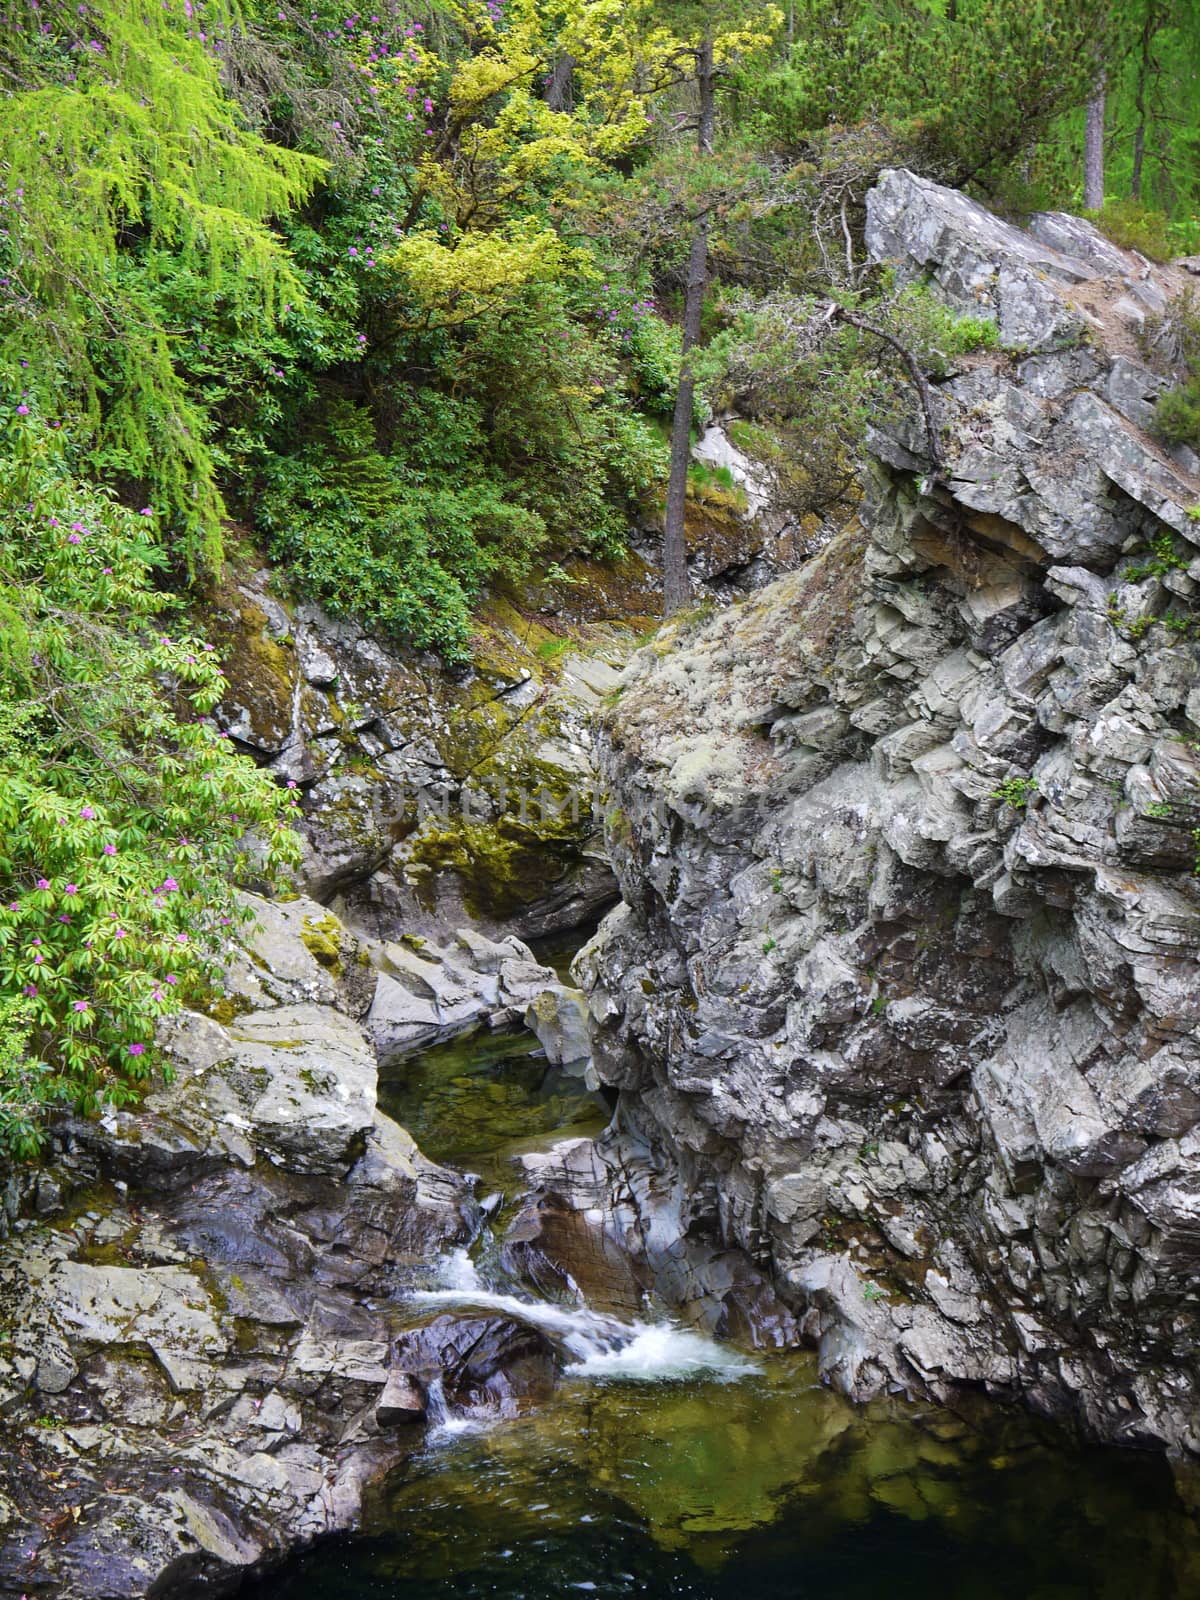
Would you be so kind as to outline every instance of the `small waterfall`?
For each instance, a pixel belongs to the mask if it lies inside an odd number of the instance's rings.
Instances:
[[[441,1427],[447,1420],[449,1412],[445,1398],[443,1380],[439,1373],[429,1381],[426,1391],[426,1414],[431,1427]]]
[[[760,1370],[751,1359],[698,1333],[667,1322],[624,1322],[584,1306],[566,1307],[492,1290],[484,1283],[466,1250],[458,1249],[439,1262],[439,1288],[413,1293],[413,1305],[489,1311],[521,1320],[541,1330],[566,1352],[568,1376],[654,1381],[701,1375],[725,1381],[733,1381]]]
[[[426,1417],[428,1429],[427,1439],[428,1443],[439,1443],[466,1433],[480,1432],[487,1424],[482,1419],[466,1417],[452,1413],[445,1396],[443,1380],[440,1374],[430,1378],[426,1388]]]

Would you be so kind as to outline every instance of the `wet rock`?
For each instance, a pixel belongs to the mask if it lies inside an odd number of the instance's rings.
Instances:
[[[457,1315],[437,1317],[424,1327],[404,1334],[397,1342],[394,1354],[394,1376],[419,1381],[428,1396],[431,1383],[439,1384],[445,1406],[455,1414],[512,1417],[528,1404],[548,1398],[556,1382],[556,1353],[547,1336],[538,1329],[512,1317]]]
[[[436,660],[384,644],[350,622],[337,622],[312,605],[285,603],[270,593],[271,576],[261,571],[220,587],[214,623],[229,687],[216,714],[228,733],[302,792],[303,888],[322,904],[337,901],[343,920],[378,938],[399,927],[420,927],[448,937],[463,921],[475,920],[491,932],[518,931],[531,938],[577,926],[614,898],[615,886],[604,856],[586,719],[606,691],[639,620],[623,627],[619,603],[608,613],[614,620],[581,628],[569,672],[549,664],[538,648],[560,640],[499,600],[477,618],[476,658],[469,672],[448,672]]]
[[[426,1398],[410,1374],[401,1372],[391,1372],[375,1408],[375,1420],[382,1427],[421,1421],[427,1414]]]
[[[227,1592],[249,1571],[357,1520],[365,1487],[397,1461],[410,1434],[393,1428],[403,1396],[391,1360],[406,1272],[466,1240],[476,1223],[470,1181],[427,1160],[407,1134],[375,1109],[375,1061],[332,968],[340,925],[303,903],[263,908],[248,945],[231,962],[231,993],[258,1007],[219,1021],[194,1015],[172,1034],[178,1076],[139,1105],[92,1122],[64,1121],[54,1132],[62,1207],[38,1217],[35,1184],[0,1248],[0,1400],[7,1424],[0,1442],[0,1486],[12,1513],[0,1531],[0,1587],[88,1600]],[[519,1373],[505,1391],[503,1340],[473,1357],[452,1334],[454,1371],[479,1402],[515,1403],[533,1352],[510,1342]]]
[[[545,1152],[521,1158],[532,1192],[505,1235],[504,1259],[542,1293],[565,1290],[582,1295],[590,1306],[628,1317],[637,1315],[648,1293],[675,1309],[685,1320],[705,1333],[734,1339],[753,1348],[785,1348],[797,1343],[798,1328],[791,1312],[744,1251],[692,1233],[690,1225],[697,1214],[696,1199],[688,1194],[688,1179],[665,1146],[653,1148],[630,1128],[615,1126],[599,1139],[566,1139]]]

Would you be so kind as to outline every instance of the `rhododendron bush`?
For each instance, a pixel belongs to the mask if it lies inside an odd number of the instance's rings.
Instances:
[[[130,1100],[160,1062],[158,1023],[208,986],[241,911],[234,895],[238,882],[274,880],[297,854],[297,838],[289,824],[295,797],[231,748],[208,716],[224,685],[214,651],[170,613],[178,607],[152,588],[154,508],[130,509],[74,480],[65,468],[61,437],[22,405],[14,406],[0,434],[0,1149],[29,1154],[38,1147],[44,1110],[64,1104],[86,1110]]]

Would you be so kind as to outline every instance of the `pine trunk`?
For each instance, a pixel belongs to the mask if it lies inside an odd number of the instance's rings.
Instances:
[[[1104,147],[1105,91],[1104,80],[1101,76],[1086,109],[1084,160],[1084,209],[1100,211],[1104,204]]]
[[[565,53],[555,59],[545,93],[546,104],[556,113],[569,109],[569,98],[576,62],[572,55]]]
[[[691,425],[695,391],[694,352],[700,341],[703,304],[708,272],[708,214],[702,213],[696,222],[690,249],[686,283],[681,362],[673,418],[670,449],[670,469],[664,521],[663,558],[663,610],[666,617],[686,607],[692,599],[684,528]],[[698,149],[703,156],[712,152],[715,117],[715,93],[712,40],[706,37],[698,52],[698,82],[699,98]]]
[[[1141,201],[1142,181],[1145,151],[1147,117],[1146,98],[1151,65],[1152,44],[1160,21],[1152,5],[1148,8],[1141,35],[1139,61],[1135,87],[1135,105],[1136,121],[1130,189],[1131,199]]]

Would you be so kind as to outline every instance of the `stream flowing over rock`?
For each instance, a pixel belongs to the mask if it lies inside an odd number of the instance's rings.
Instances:
[[[529,652],[562,642],[523,614],[489,621],[485,656],[457,678],[388,654],[357,630],[275,601],[258,573],[225,592],[230,687],[219,713],[228,734],[305,794],[305,896],[276,904],[248,895],[253,921],[227,948],[223,995],[165,1029],[174,1074],[136,1104],[54,1124],[45,1162],[9,1179],[0,1200],[0,1560],[0,1593],[59,1600],[182,1600],[221,1593],[318,1537],[357,1526],[367,1491],[416,1448],[426,1423],[511,1419],[548,1400],[562,1373],[657,1373],[747,1374],[755,1364],[714,1337],[765,1351],[814,1342],[824,1378],[856,1399],[904,1389],[944,1400],[966,1385],[1081,1421],[1094,1437],[1200,1456],[1195,1280],[1200,1261],[1200,654],[1193,604],[1200,591],[1200,462],[1146,432],[1163,382],[1141,362],[1138,336],[1180,290],[1180,272],[1117,250],[1077,218],[1044,215],[1021,233],[954,192],[896,170],[869,196],[867,242],[875,258],[997,326],[997,340],[931,385],[939,448],[931,452],[920,410],[872,434],[862,514],[801,567],[714,616],[676,623],[617,673],[649,569],[631,557],[633,599],[600,594],[587,646],[538,679]],[[515,1189],[481,1160],[497,1192],[429,1159],[377,1102],[422,1053],[463,1036],[524,1027],[529,1055],[588,1105],[570,1131],[606,1133],[524,1145]],[[622,895],[563,983],[519,938],[577,928],[613,898]],[[507,1162],[514,1150],[486,1071],[464,1080]],[[793,546],[745,527],[750,541],[755,584]],[[504,785],[555,802],[537,818],[504,807]]]
[[[1140,360],[1136,332],[1179,291],[1178,272],[1116,249],[1078,218],[1043,216],[1021,233],[961,195],[895,170],[869,196],[867,242],[874,257],[998,328],[997,349],[965,358],[932,388],[942,464],[931,459],[914,395],[910,420],[874,433],[862,517],[807,565],[704,624],[683,624],[637,655],[600,736],[610,848],[624,897],[575,966],[594,1011],[594,1070],[620,1094],[616,1136],[650,1147],[690,1234],[740,1244],[769,1272],[819,1347],[824,1375],[855,1397],[897,1386],[943,1398],[963,1383],[1021,1397],[1043,1412],[1077,1416],[1095,1437],[1200,1454],[1195,1279],[1200,1260],[1200,914],[1193,831],[1200,822],[1200,653],[1192,609],[1200,587],[1200,480],[1189,452],[1167,453],[1145,430],[1163,383]]]

